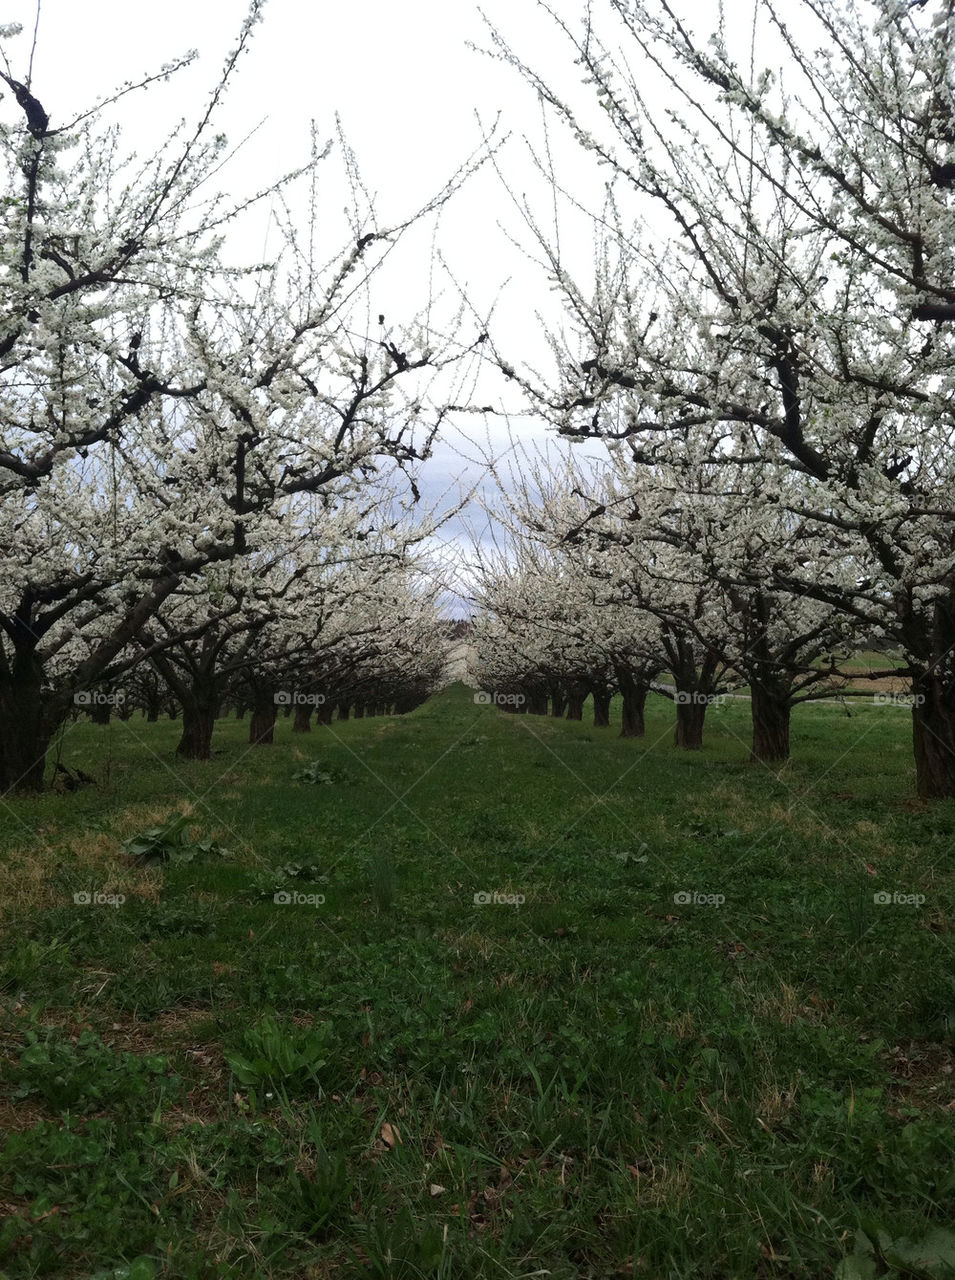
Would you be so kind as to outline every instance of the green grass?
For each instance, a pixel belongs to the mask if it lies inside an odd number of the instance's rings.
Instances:
[[[914,803],[909,715],[896,707],[817,705],[796,710],[792,761],[779,774],[749,763],[749,704],[731,701],[708,712],[705,750],[682,754],[671,745],[673,705],[651,697],[646,738],[482,708],[457,685],[407,717],[344,722],[299,737],[280,719],[272,748],[247,748],[247,722],[219,721],[212,763],[175,761],[176,723],[78,724],[63,738],[62,761],[96,776],[97,786],[0,805],[1,1123],[9,1134],[0,1163],[0,1268],[5,1275],[83,1277],[551,1277],[828,1277],[857,1248],[839,1277],[951,1275],[914,1247],[951,1221],[954,1204],[952,858],[955,803]],[[194,855],[147,862],[125,853],[124,843],[186,811]],[[925,895],[921,905],[875,903],[876,892]],[[314,759],[328,782],[293,780]],[[674,901],[679,894],[721,896],[721,904]],[[125,901],[77,906],[76,892]],[[476,905],[475,893],[524,899]]]

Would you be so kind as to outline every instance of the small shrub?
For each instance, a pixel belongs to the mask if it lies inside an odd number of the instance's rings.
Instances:
[[[202,855],[218,857],[229,857],[228,851],[211,841],[193,841],[190,834],[189,820],[186,815],[174,814],[169,817],[165,824],[147,829],[146,831],[123,842],[124,849],[143,864],[155,862],[187,863]]]
[[[350,782],[350,775],[344,770],[338,767],[319,760],[313,760],[292,775],[292,780],[299,781],[315,785],[332,785]]]
[[[245,1087],[272,1086],[291,1092],[299,1091],[311,1085],[320,1087],[318,1073],[327,1063],[331,1052],[329,1044],[331,1029],[327,1023],[316,1029],[280,1026],[273,1017],[267,1017],[241,1034],[224,1056],[236,1079]]]

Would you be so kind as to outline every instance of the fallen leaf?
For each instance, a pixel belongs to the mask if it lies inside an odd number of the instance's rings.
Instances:
[[[439,1196],[445,1193],[446,1188],[437,1184],[430,1184],[429,1189],[429,1194],[433,1197]]]
[[[393,1149],[397,1144],[401,1144],[402,1140],[398,1129],[387,1122],[384,1122],[381,1127],[380,1134],[381,1139],[389,1149]]]

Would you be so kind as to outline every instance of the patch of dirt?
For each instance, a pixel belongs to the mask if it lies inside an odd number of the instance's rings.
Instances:
[[[19,1133],[29,1130],[50,1117],[41,1106],[27,1099],[16,1099],[0,1096],[0,1132],[9,1133]]]
[[[901,1104],[935,1107],[955,1112],[955,1048],[941,1043],[912,1040],[900,1043],[881,1056],[894,1078],[893,1093]]]

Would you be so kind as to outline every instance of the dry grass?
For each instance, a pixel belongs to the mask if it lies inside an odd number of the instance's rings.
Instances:
[[[51,881],[52,871],[63,865],[89,879],[90,886],[99,892],[158,901],[162,880],[159,869],[140,867],[121,848],[121,838],[102,832],[92,832],[72,837],[66,850],[61,852],[46,846],[20,847],[12,850],[0,864],[0,919],[14,917],[26,911],[63,905],[65,893]],[[132,819],[122,825],[132,834],[148,822],[137,827]]]

